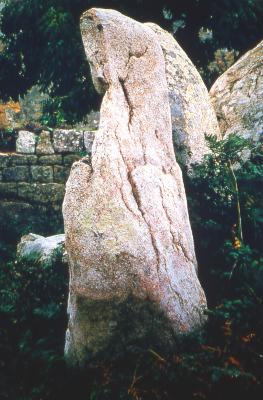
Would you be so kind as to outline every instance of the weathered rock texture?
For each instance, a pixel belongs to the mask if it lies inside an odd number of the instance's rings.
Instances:
[[[262,139],[263,127],[263,40],[255,48],[249,51],[216,80],[210,91],[210,96],[216,112],[222,134],[226,136],[232,133],[237,133],[244,137],[256,142]]]
[[[155,34],[150,28],[112,10],[91,9],[82,16],[81,23],[82,36],[87,57],[90,64],[94,84],[98,91],[104,94],[101,109],[100,129],[95,137],[91,162],[86,157],[73,165],[67,185],[63,206],[67,250],[70,263],[69,323],[66,340],[66,353],[71,363],[81,363],[89,354],[94,355],[109,348],[112,343],[125,346],[146,336],[154,328],[160,342],[171,339],[172,332],[185,333],[201,326],[203,319],[203,310],[206,305],[204,293],[197,278],[195,253],[181,172],[174,155],[169,102],[163,54]]]
[[[33,154],[35,153],[36,143],[36,136],[33,132],[20,130],[18,136],[16,143],[16,151],[19,153],[29,154]]]
[[[38,139],[36,150],[36,152],[37,154],[46,155],[54,154],[55,151],[51,142],[51,136],[50,132],[46,131],[42,131]]]
[[[69,152],[73,152],[82,151],[83,147],[83,132],[74,130],[58,129],[53,132],[53,138],[55,151],[59,153]]]
[[[47,265],[51,265],[55,263],[58,259],[61,261],[67,262],[67,258],[65,254],[64,246],[65,240],[65,235],[61,234],[47,237],[31,233],[23,236],[17,246],[17,257],[27,261],[35,262]]]
[[[163,51],[165,62],[165,68],[169,94],[169,99],[171,111],[173,138],[177,160],[189,169],[191,163],[200,163],[203,159],[204,155],[209,152],[205,138],[205,135],[215,135],[220,137],[220,132],[215,112],[211,103],[207,89],[199,73],[189,58],[173,37],[173,36],[155,24],[151,23],[145,24],[150,27],[156,34]]]

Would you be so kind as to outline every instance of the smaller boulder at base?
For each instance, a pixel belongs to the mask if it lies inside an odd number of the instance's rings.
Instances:
[[[23,236],[17,246],[17,258],[20,258],[26,261],[35,262],[43,264],[47,264],[52,265],[58,258],[65,259],[64,249],[65,235],[61,234],[45,237],[35,234],[31,233]]]

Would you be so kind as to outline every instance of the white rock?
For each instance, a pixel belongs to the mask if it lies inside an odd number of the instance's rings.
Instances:
[[[89,154],[93,153],[92,152],[92,147],[94,140],[96,132],[97,131],[91,130],[93,131],[89,130],[90,131],[84,131],[83,136],[84,134],[84,145],[85,151]]]
[[[35,153],[36,141],[36,136],[33,132],[21,130],[22,131],[19,131],[17,140],[16,141],[16,152],[19,153],[29,154],[33,154]]]
[[[70,130],[64,129],[56,129],[53,133],[53,144],[55,151],[59,153],[78,152],[83,151],[83,131],[78,131],[71,129]]]
[[[42,263],[47,263],[51,264],[54,260],[58,254],[59,251],[62,255],[62,252],[65,240],[65,234],[61,234],[45,237],[39,235],[31,233],[22,237],[17,247],[17,257],[25,260]]]

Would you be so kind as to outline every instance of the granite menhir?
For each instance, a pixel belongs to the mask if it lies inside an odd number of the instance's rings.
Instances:
[[[63,208],[67,249],[70,265],[69,322],[66,337],[65,352],[71,364],[83,364],[88,357],[124,350],[132,345],[155,342],[157,346],[168,346],[174,341],[174,335],[187,333],[200,327],[205,319],[203,312],[206,306],[206,299],[197,276],[197,266],[194,247],[181,171],[176,161],[172,141],[171,119],[164,58],[157,36],[151,28],[112,10],[93,8],[83,14],[81,21],[81,29],[86,55],[90,65],[94,86],[103,96],[101,109],[99,130],[95,137],[91,158],[84,158],[73,165],[67,185]]]

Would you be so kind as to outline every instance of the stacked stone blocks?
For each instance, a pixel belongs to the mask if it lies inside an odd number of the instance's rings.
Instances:
[[[33,221],[37,224],[37,218],[41,217],[44,225],[46,220],[50,220],[50,214],[62,222],[62,217],[61,208],[64,196],[65,184],[68,178],[72,163],[87,154],[90,154],[95,132],[96,131],[72,130],[58,129],[51,132],[44,130],[38,135],[32,132],[23,130],[19,132],[16,144],[16,152],[10,153],[2,153],[0,148],[0,235],[10,228],[12,233],[15,225],[19,226],[19,234],[24,232],[24,228]]]
[[[65,183],[68,177],[72,163],[80,158],[85,154],[90,153],[95,131],[80,131],[59,129],[52,132],[44,131],[38,136],[31,132],[27,131],[20,131],[17,141],[17,153],[0,153],[0,198],[21,200],[35,203],[35,202],[43,204],[52,203],[61,203],[63,199]]]

